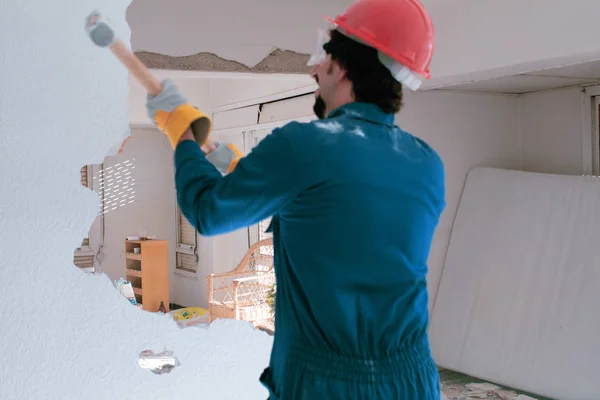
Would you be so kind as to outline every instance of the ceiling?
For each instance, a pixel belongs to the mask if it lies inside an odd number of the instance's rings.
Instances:
[[[219,2],[207,0],[178,0],[174,3],[161,0],[133,0],[127,11],[127,21],[131,30],[131,45],[134,50],[156,53],[172,57],[181,57],[204,53],[215,54],[226,60],[234,60],[249,67],[255,66],[276,49],[288,50],[303,54],[312,54],[317,44],[317,28],[331,28],[324,16],[334,17],[349,7],[356,0],[305,0],[301,1],[285,0],[254,0],[250,1],[226,0]],[[438,6],[455,0],[420,0],[430,11]]]
[[[500,2],[469,0],[421,0],[431,14],[440,38],[436,43],[437,64],[432,68],[433,78],[423,84],[423,89],[518,94],[529,93],[557,88],[600,83],[600,61],[586,62],[600,59],[597,43],[592,40],[584,41],[573,38],[592,37],[577,28],[589,26],[580,22],[581,11],[588,14],[597,0],[582,0],[578,7],[565,8],[559,0],[537,20],[535,32],[531,32],[531,15],[539,15],[539,9],[536,5],[544,0],[528,1],[528,13],[516,16],[511,21],[511,34],[499,32],[486,16],[493,2],[494,15],[512,15],[517,0]],[[197,69],[215,68],[213,56],[218,56],[220,60],[239,63],[243,67],[254,68],[278,49],[288,50],[297,55],[312,54],[316,44],[316,29],[329,27],[323,16],[334,16],[347,8],[355,0],[305,0],[301,1],[259,0],[248,1],[228,0],[219,3],[207,0],[177,0],[177,8],[162,0],[133,0],[127,11],[127,18],[131,31],[131,46],[136,51],[153,53],[160,57],[179,58],[202,56],[205,62]],[[564,20],[568,15],[568,36],[561,31],[557,34],[556,23]],[[185,58],[186,70],[200,65]],[[514,45],[524,35],[530,39],[519,46]],[[538,70],[553,65],[564,65],[558,68]],[[491,76],[501,76],[493,79],[486,79]],[[475,38],[471,32],[479,32]],[[583,64],[571,64],[586,60]]]
[[[510,94],[522,94],[565,87],[596,84],[600,84],[600,60],[590,62],[558,67],[514,75],[506,76],[498,78],[465,83],[436,88],[436,90],[456,90],[474,92],[503,93]]]

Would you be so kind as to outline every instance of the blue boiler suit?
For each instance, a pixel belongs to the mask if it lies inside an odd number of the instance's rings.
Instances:
[[[307,123],[293,122],[273,131],[239,162],[235,170],[224,177],[207,160],[197,144],[191,141],[182,142],[175,152],[176,186],[181,211],[202,235],[218,235],[257,223],[270,216],[275,252],[274,266],[277,284],[274,342],[269,366],[259,378],[273,400],[325,400],[370,399],[436,400],[440,398],[439,375],[431,355],[427,332],[428,323],[427,260],[434,232],[445,204],[444,167],[437,153],[423,141],[394,126],[394,117],[372,104],[350,103],[335,110],[324,120]]]

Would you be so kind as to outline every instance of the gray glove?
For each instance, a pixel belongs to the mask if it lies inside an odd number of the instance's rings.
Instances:
[[[146,106],[147,110],[147,114],[151,120],[155,123],[155,119],[156,115],[159,110],[165,111],[171,113],[175,108],[188,102],[186,98],[181,93],[177,87],[172,81],[173,80],[167,78],[161,82],[162,86],[162,90],[158,95],[152,96],[149,92],[147,95],[147,102]]]
[[[206,155],[207,160],[213,164],[222,175],[224,175],[234,170],[239,160],[243,155],[236,147],[231,144],[226,145],[221,143],[215,142],[215,145],[218,145],[216,149],[210,153]]]

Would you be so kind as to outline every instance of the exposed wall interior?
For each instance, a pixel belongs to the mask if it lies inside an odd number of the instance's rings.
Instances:
[[[309,56],[291,51],[277,49],[264,58],[264,59],[254,66],[250,67],[238,62],[224,59],[214,54],[208,53],[199,53],[194,55],[177,57],[148,52],[136,52],[136,54],[148,68],[175,70],[213,71],[232,72],[277,73],[308,73],[311,68],[306,66]]]

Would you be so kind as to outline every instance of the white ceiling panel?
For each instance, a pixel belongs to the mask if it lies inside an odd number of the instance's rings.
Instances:
[[[560,77],[579,78],[584,78],[600,80],[600,60],[598,61],[594,61],[572,65],[564,66],[529,73],[533,75],[540,75]]]
[[[479,92],[506,93],[515,94],[519,94],[539,91],[562,87],[574,86],[593,83],[597,80],[592,79],[572,78],[564,78],[549,76],[527,75],[513,75],[499,78],[451,86],[443,88],[444,89]]]

